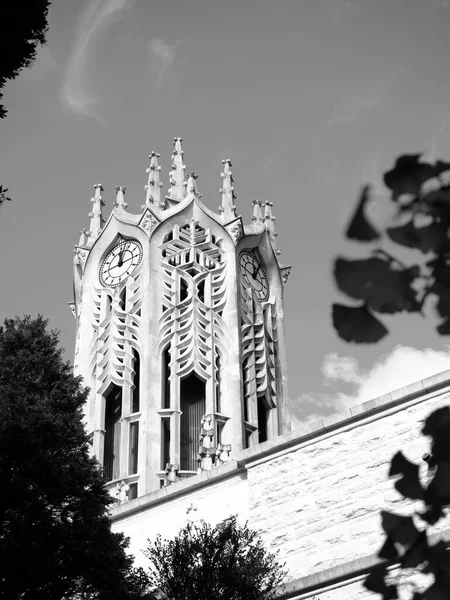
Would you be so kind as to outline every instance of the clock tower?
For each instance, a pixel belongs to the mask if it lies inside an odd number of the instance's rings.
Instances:
[[[128,500],[158,489],[170,479],[170,470],[180,479],[214,467],[236,451],[258,444],[290,430],[284,333],[283,292],[291,267],[280,265],[271,202],[253,201],[252,223],[244,225],[236,210],[231,160],[223,160],[220,212],[215,213],[203,203],[197,189],[197,176],[192,172],[186,177],[181,138],[175,138],[168,194],[161,194],[159,154],[151,152],[145,201],[139,214],[128,212],[124,187],[117,187],[112,213],[104,220],[103,186],[95,185],[89,229],[82,230],[74,253],[74,301],[70,305],[76,320],[75,370],[91,389],[84,414],[94,454],[102,465],[111,489],[126,486]]]

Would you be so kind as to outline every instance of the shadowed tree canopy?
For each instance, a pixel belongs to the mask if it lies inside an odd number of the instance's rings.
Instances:
[[[47,332],[47,323],[43,318],[6,319],[0,330],[0,598],[44,600],[120,600],[138,599],[146,579],[132,569],[132,559],[125,554],[127,543],[123,536],[111,532],[108,508],[112,501],[104,486],[104,479],[97,462],[89,456],[89,445],[82,421],[82,408],[88,391],[80,386],[80,378],[74,377],[70,364],[62,361],[57,332]]]
[[[2,34],[0,38],[0,100],[3,95],[1,91],[7,81],[16,78],[23,68],[30,66],[36,57],[38,44],[44,44],[48,28],[47,17],[50,0],[29,0],[24,2],[20,0],[16,2],[2,2],[0,9],[0,21],[2,25]],[[5,107],[0,103],[0,118],[4,118],[6,114]]]
[[[441,321],[437,328],[441,335],[450,335],[450,163],[439,161],[433,164],[421,161],[421,154],[399,156],[393,167],[384,174],[384,182],[391,195],[386,200],[394,210],[391,217],[383,228],[378,228],[369,220],[368,209],[372,200],[369,186],[364,187],[354,213],[347,228],[346,238],[367,245],[366,257],[355,260],[338,257],[334,263],[334,277],[338,288],[353,301],[350,305],[333,304],[332,311],[333,324],[339,336],[347,342],[364,343],[376,343],[389,332],[382,320],[382,314],[396,314],[401,312],[422,313],[425,301],[434,299],[435,309]],[[402,256],[409,253],[412,261],[406,264],[397,257],[395,247],[403,249]],[[395,250],[385,251],[386,246]]]
[[[427,529],[447,516],[450,503],[450,407],[443,407],[432,413],[425,421],[422,433],[431,438],[431,452],[424,455],[422,460],[427,464],[425,477],[420,477],[420,468],[418,464],[411,462],[399,451],[392,459],[389,475],[396,478],[395,489],[407,500],[420,502],[420,508],[401,515],[385,511],[381,512],[381,523],[386,539],[378,555],[384,562],[373,569],[365,581],[365,586],[368,590],[380,594],[383,600],[387,600],[404,597],[398,594],[405,574],[408,582],[409,592],[408,596],[416,600],[447,600],[450,596],[450,556],[444,541],[432,542],[427,534]],[[390,564],[399,564],[398,575],[393,575],[389,568]],[[418,580],[414,575],[422,575],[422,581]]]
[[[275,588],[284,581],[285,571],[276,561],[276,555],[268,552],[256,532],[249,529],[247,525],[239,526],[234,516],[213,528],[202,520],[199,525],[189,524],[183,528],[174,540],[163,540],[159,535],[154,543],[150,544],[145,554],[151,563],[152,571],[150,575],[152,587],[159,597],[163,597],[173,600],[197,600],[201,598],[213,598],[217,600],[268,600],[275,597]]]

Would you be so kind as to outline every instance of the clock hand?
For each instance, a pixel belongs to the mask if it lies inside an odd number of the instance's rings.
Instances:
[[[261,268],[261,264],[259,264],[257,270],[256,268],[256,272],[255,270],[253,274],[253,279],[256,279],[258,273]]]
[[[127,244],[124,244],[123,248],[120,252],[119,254],[119,258],[118,267],[121,267],[123,264],[123,256],[127,248]]]

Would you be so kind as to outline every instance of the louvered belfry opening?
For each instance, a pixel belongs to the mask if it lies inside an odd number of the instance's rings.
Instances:
[[[180,431],[180,466],[181,470],[196,471],[198,467],[197,459],[202,416],[205,414],[205,383],[192,372],[188,377],[180,381],[180,408],[182,412],[181,416]]]
[[[122,414],[122,388],[118,386],[114,385],[109,392],[106,398],[105,415],[104,459],[103,463],[105,475],[108,481],[119,478],[120,458],[120,440],[121,426],[120,421]]]

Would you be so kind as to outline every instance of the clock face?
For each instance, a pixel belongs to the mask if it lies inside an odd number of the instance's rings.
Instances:
[[[239,267],[242,278],[253,288],[260,301],[266,301],[269,295],[269,285],[267,276],[262,266],[254,254],[250,252],[245,251],[240,254],[239,261]]]
[[[100,270],[100,281],[104,286],[111,287],[115,287],[136,269],[142,259],[143,252],[141,244],[135,240],[128,240],[122,239],[108,254],[103,261]]]

